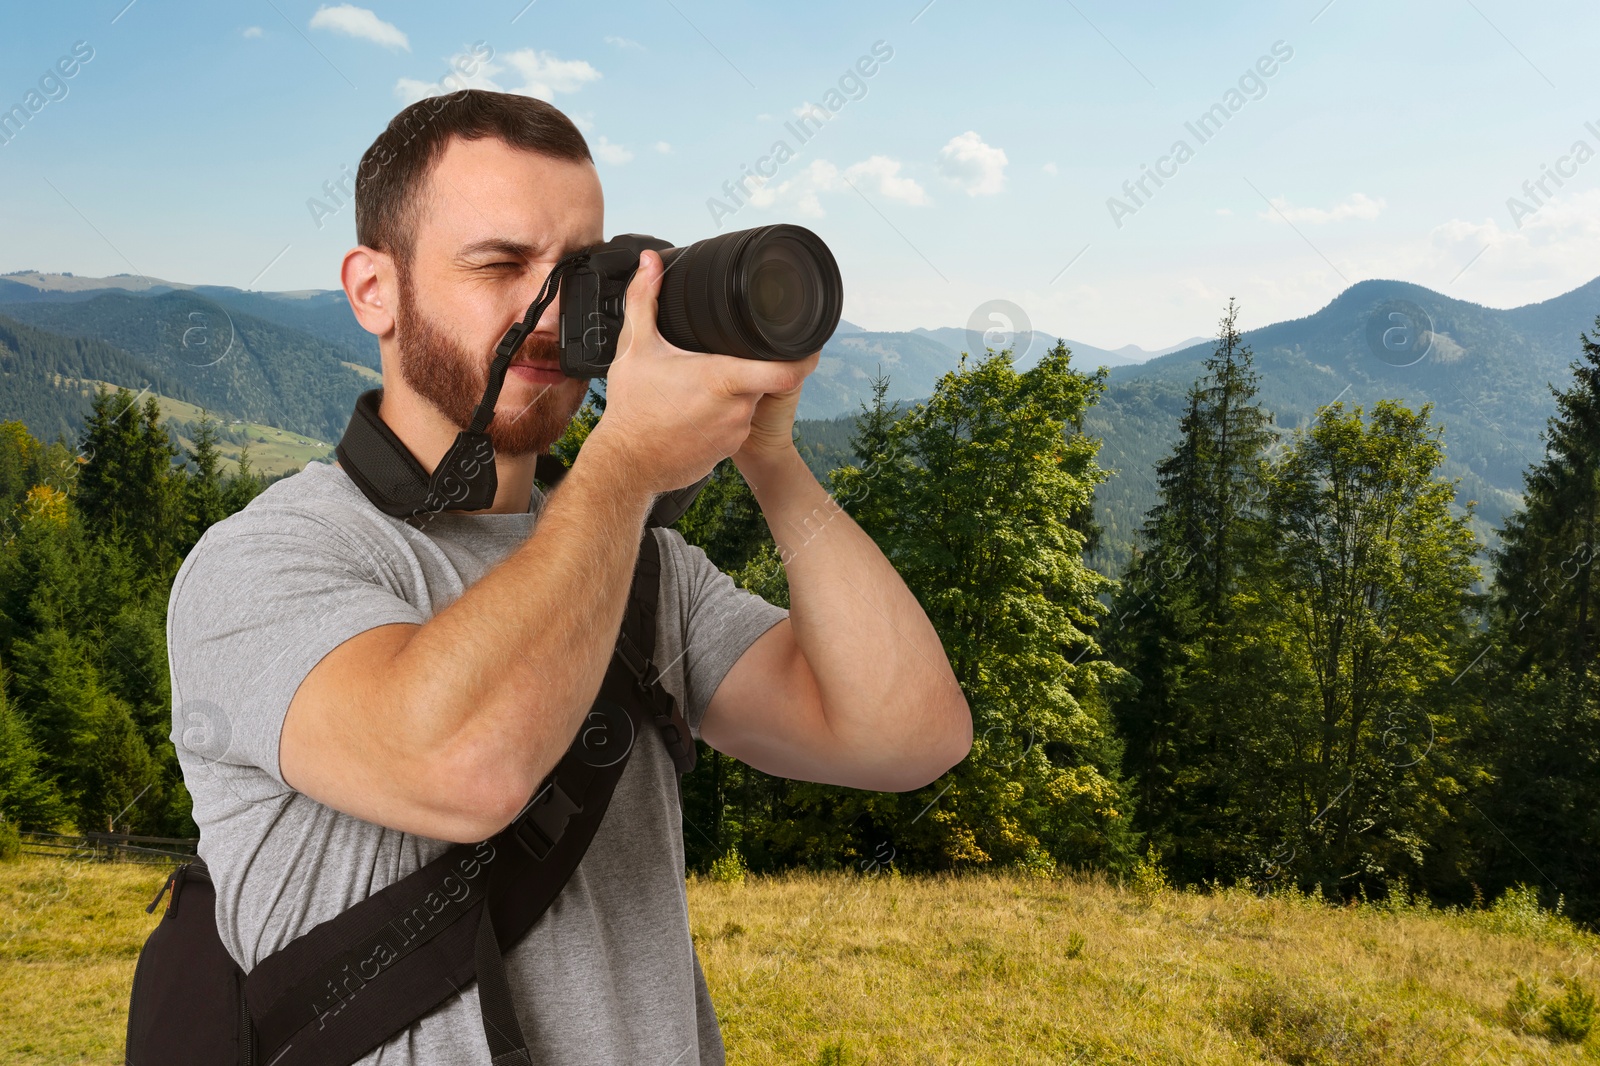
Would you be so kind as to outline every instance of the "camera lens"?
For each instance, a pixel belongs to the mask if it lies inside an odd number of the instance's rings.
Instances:
[[[658,303],[658,327],[664,338],[680,348],[769,360],[796,360],[818,351],[836,328],[842,311],[842,279],[830,250],[813,232],[798,226],[780,224],[726,234],[661,253],[667,269]]]

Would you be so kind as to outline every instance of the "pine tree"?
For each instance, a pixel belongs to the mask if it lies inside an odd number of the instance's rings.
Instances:
[[[194,448],[186,451],[187,475],[183,480],[183,504],[181,554],[185,555],[209,527],[229,513],[222,472],[222,456],[217,447],[217,428],[215,420],[202,410],[195,432]]]
[[[227,514],[231,514],[243,509],[252,500],[263,491],[265,484],[261,476],[254,473],[251,465],[249,453],[249,443],[247,438],[241,445],[235,472],[227,480],[223,493],[224,507]]]
[[[1600,512],[1600,321],[1597,317],[1595,337],[1580,334],[1581,355],[1573,364],[1571,384],[1555,393],[1557,412],[1547,425],[1545,457],[1526,472],[1523,508],[1508,519],[1496,554],[1489,648],[1484,656],[1491,700],[1479,743],[1493,764],[1493,784],[1477,797],[1482,875],[1491,887],[1537,878],[1552,894],[1565,893],[1573,914],[1592,921],[1600,917],[1600,774]]]
[[[177,497],[181,481],[171,465],[177,451],[162,420],[158,402],[152,395],[141,408],[128,390],[120,388],[114,393],[101,389],[93,399],[80,444],[85,458],[77,478],[76,505],[94,535],[125,539],[143,565],[153,570],[163,571],[176,562],[175,542]]]
[[[1136,684],[1122,688],[1115,702],[1117,720],[1128,745],[1124,766],[1136,783],[1140,829],[1148,833],[1163,862],[1180,881],[1193,882],[1216,876],[1237,833],[1237,802],[1232,796],[1237,747],[1231,738],[1235,724],[1226,695],[1227,680],[1217,675],[1216,655],[1231,622],[1232,600],[1242,575],[1253,563],[1266,451],[1274,440],[1270,416],[1259,406],[1252,352],[1237,330],[1238,306],[1230,299],[1202,377],[1191,387],[1175,450],[1156,466],[1160,498],[1146,517],[1140,540],[1114,603],[1110,628],[1114,659],[1127,667]]]
[[[47,774],[41,767],[41,755],[33,742],[26,723],[2,690],[0,690],[0,816],[24,828],[49,830],[55,828],[65,816],[65,806],[59,793]]]

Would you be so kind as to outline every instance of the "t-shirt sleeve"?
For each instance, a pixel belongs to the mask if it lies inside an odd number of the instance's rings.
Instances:
[[[658,661],[680,657],[686,697],[684,713],[692,735],[699,740],[699,728],[708,705],[727,673],[755,640],[788,615],[787,611],[736,585],[732,579],[716,567],[699,547],[689,545],[675,529],[657,530],[678,612],[678,632],[663,632],[659,637]]]
[[[190,754],[217,762],[261,768],[287,789],[279,763],[279,738],[290,702],[305,677],[326,654],[354,635],[384,624],[425,622],[421,612],[401,596],[394,578],[374,562],[375,554],[361,547],[360,536],[315,515],[290,508],[252,508],[213,526],[190,552],[174,582],[168,608],[168,650],[174,712],[173,744],[188,746]]]

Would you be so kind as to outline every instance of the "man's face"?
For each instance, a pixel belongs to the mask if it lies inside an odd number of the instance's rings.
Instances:
[[[429,176],[419,213],[410,267],[396,263],[400,289],[395,325],[400,375],[405,385],[430,402],[455,425],[465,428],[483,394],[494,349],[512,323],[521,319],[550,269],[563,255],[602,240],[603,197],[593,164],[565,161],[517,149],[491,138],[470,141],[454,138]],[[559,369],[555,331],[559,306],[553,302],[523,343],[505,379],[488,432],[498,454],[515,455],[543,451],[561,436],[586,394],[588,380],[565,377]]]

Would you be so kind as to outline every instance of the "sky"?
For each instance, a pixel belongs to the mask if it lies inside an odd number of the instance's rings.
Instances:
[[[845,318],[872,330],[969,325],[1006,300],[1015,323],[1109,349],[1132,342],[1152,349],[1213,332],[1228,297],[1239,299],[1244,329],[1308,315],[1361,279],[1395,278],[1497,308],[1556,297],[1600,273],[1600,70],[1593,61],[1600,6],[1588,0],[1532,5],[1505,0],[1297,0],[999,3],[958,0],[787,4],[676,0],[599,4],[562,0],[462,0],[458,3],[99,0],[7,7],[0,42],[0,272],[33,269],[97,276],[122,273],[263,290],[336,288],[339,258],[355,241],[348,175],[393,114],[410,101],[463,84],[536,95],[565,110],[589,138],[606,194],[606,233],[645,232],[679,243],[780,220],[813,228],[835,252],[846,284]]]

